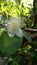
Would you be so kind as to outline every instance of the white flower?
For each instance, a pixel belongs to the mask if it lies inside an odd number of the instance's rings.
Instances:
[[[8,37],[14,37],[12,36],[17,35],[19,37],[23,37],[23,33],[21,27],[20,28],[21,22],[22,21],[18,18],[11,17],[9,20],[5,20],[4,25],[6,26],[8,35],[10,36]]]

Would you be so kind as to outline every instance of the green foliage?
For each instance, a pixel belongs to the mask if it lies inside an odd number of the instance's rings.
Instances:
[[[32,40],[30,36],[27,32],[26,33],[24,30],[23,35],[29,42],[32,42]]]
[[[4,65],[28,65],[29,62],[30,62],[30,60],[32,60],[32,65],[37,65],[37,40],[34,39],[35,40],[31,39],[31,37],[30,34],[25,31],[23,31],[23,36],[25,39],[24,39],[24,42],[23,42],[23,38],[19,38],[19,37],[15,36],[13,38],[10,38],[5,30],[5,27],[2,26],[2,25],[0,25],[0,56],[3,57],[7,56],[7,58],[3,58],[4,59]],[[7,1],[6,0],[0,0],[0,24],[3,24],[3,21],[5,21],[5,19],[7,19],[12,16],[14,17],[21,17],[22,20],[23,20],[24,23],[23,24],[26,24],[26,26],[23,25],[23,26],[21,26],[21,29],[23,27],[23,29],[22,30],[24,30],[25,29],[25,27],[32,28],[34,24],[34,20],[36,19],[34,18],[34,14],[33,14],[33,4],[32,3],[29,3],[30,0],[26,0],[26,3],[25,0],[15,0],[15,2],[14,1],[11,1],[11,0]],[[36,1],[36,3],[35,3],[35,13],[37,13],[37,0],[35,0]],[[26,59],[26,55],[28,55],[29,57],[28,59]],[[37,28],[37,24],[35,25],[35,28]],[[31,32],[32,35],[34,32]],[[22,45],[22,42],[23,42],[23,45]],[[25,3],[25,4],[24,3]],[[21,21],[22,22],[22,21]],[[22,46],[22,47],[21,46]],[[20,48],[21,47],[21,48]],[[31,59],[30,59],[31,58]]]
[[[3,32],[0,38],[1,38],[0,41],[0,52],[1,50],[3,54],[4,53],[6,55],[11,55],[15,53],[20,46],[22,42],[22,38],[19,38],[15,36],[12,38],[9,37],[6,32]]]

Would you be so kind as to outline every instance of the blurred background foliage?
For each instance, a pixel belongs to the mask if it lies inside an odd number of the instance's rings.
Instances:
[[[37,29],[37,0],[0,0],[0,24],[2,24],[3,23],[3,21],[1,21],[1,14],[5,18],[6,17],[8,18],[9,16],[13,16],[13,17],[21,17],[21,19],[23,19],[23,20],[26,25],[27,28],[31,28],[31,29]],[[32,42],[31,43],[24,38],[23,38],[23,42],[22,42],[21,48],[18,49],[18,51],[14,54],[8,57],[6,56],[0,51],[0,65],[4,64],[3,65],[37,65],[37,32],[35,32],[35,30],[34,31],[30,31],[31,32],[27,31],[31,36],[32,37]],[[0,32],[4,32],[0,29]],[[35,36],[36,35],[36,37]],[[1,25],[0,25],[1,26]],[[29,38],[29,37],[28,37]],[[2,57],[2,58],[1,58]]]

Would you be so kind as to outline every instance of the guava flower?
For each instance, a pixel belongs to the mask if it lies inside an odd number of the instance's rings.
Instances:
[[[5,20],[4,24],[7,29],[7,34],[8,32],[9,37],[14,37],[14,35],[17,35],[19,37],[23,37],[23,32],[21,28],[21,20],[18,18],[11,17],[9,20]]]

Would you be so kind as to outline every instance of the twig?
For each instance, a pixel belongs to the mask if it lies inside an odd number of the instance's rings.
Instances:
[[[37,36],[37,29],[25,28],[25,31],[30,32],[36,32],[32,34],[30,33],[31,38],[35,38],[36,40]]]
[[[25,31],[33,32],[37,32],[37,29],[25,28]]]

